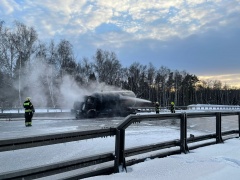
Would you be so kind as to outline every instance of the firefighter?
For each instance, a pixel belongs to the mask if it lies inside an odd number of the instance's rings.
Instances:
[[[171,113],[175,113],[175,106],[174,102],[171,102],[170,108],[171,112]]]
[[[156,114],[159,114],[160,110],[160,106],[158,102],[155,103],[155,108]]]
[[[32,99],[29,97],[27,97],[25,103],[24,101],[23,106],[25,109],[25,126],[27,127],[32,126],[32,120],[33,114],[35,111],[34,107],[30,100]]]

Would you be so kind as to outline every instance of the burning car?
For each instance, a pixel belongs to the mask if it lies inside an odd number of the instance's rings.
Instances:
[[[80,118],[93,118],[101,116],[126,116],[130,114],[135,114],[137,110],[138,107],[150,107],[153,105],[152,102],[144,99],[138,98],[136,96],[133,91],[107,91],[103,92],[97,92],[87,96],[84,96],[83,101],[78,101],[74,102],[73,110],[72,110],[75,114],[77,119]]]

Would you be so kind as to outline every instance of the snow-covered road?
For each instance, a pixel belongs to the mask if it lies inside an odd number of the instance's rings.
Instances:
[[[2,152],[0,154],[0,162],[5,162],[0,167],[0,173],[10,171],[43,165],[55,162],[59,162],[64,160],[80,158],[83,157],[106,152],[114,152],[115,144],[115,137],[109,137],[107,138],[100,138],[66,143],[46,146],[12,151]],[[115,118],[107,118],[89,119],[75,120],[70,118],[56,119],[45,118],[43,119],[39,118],[33,119],[33,127],[24,127],[24,119],[19,119],[12,121],[8,121],[0,120],[0,139],[16,137],[28,136],[76,130],[82,131],[107,127],[116,127],[124,118],[119,117]],[[138,124],[131,125],[126,131],[126,148],[166,141],[170,140],[179,139],[180,134],[179,131],[179,120],[170,120],[166,121],[145,121]],[[196,118],[188,120],[188,137],[190,134],[199,135],[215,132],[215,118]],[[233,129],[237,129],[237,116],[231,116],[222,118],[222,127],[223,131]]]

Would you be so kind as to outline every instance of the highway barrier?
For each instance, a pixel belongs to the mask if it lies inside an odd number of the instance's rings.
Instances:
[[[33,167],[26,169],[20,169],[15,171],[0,173],[0,179],[31,179],[44,177],[73,170],[99,165],[97,169],[93,168],[89,170],[60,179],[80,179],[93,176],[106,174],[117,173],[121,171],[127,170],[127,166],[141,162],[149,158],[163,157],[174,154],[187,153],[192,149],[205,146],[212,144],[222,143],[229,138],[240,138],[240,112],[221,112],[186,113],[160,114],[128,115],[116,128],[109,128],[87,131],[73,131],[27,137],[23,137],[7,139],[0,139],[0,152],[9,151],[27,148],[71,142],[72,141],[80,141],[82,140],[113,136],[115,137],[115,152],[103,152],[100,154],[79,159],[72,160],[49,164],[43,166]],[[126,137],[125,132],[130,125],[136,123],[140,123],[144,121],[153,121],[174,120],[180,121],[179,139],[140,146],[127,149],[125,147],[125,141]],[[193,136],[187,137],[187,123],[189,118],[198,118],[200,117],[215,117],[216,132],[210,134],[199,136]],[[235,116],[238,126],[234,129],[222,132],[222,116]],[[164,149],[166,151],[155,153],[146,157],[137,158],[135,157],[131,159],[133,156],[146,153],[159,151]],[[107,165],[101,166],[101,163],[112,162]],[[130,160],[126,160],[127,157]]]

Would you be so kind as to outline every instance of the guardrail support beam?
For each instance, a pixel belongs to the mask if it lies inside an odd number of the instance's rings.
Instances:
[[[223,143],[222,135],[221,128],[222,117],[221,112],[217,112],[219,113],[216,113],[216,143]]]
[[[180,146],[181,152],[185,153],[185,154],[189,152],[188,146],[187,143],[187,118],[186,113],[182,114],[181,113],[180,122]]]
[[[114,168],[114,172],[117,173],[123,171],[125,169],[127,173],[126,167],[125,152],[125,130],[123,129],[118,130],[117,128],[116,132],[115,149],[115,155]]]
[[[240,111],[238,114],[238,126],[239,138],[240,136]]]

